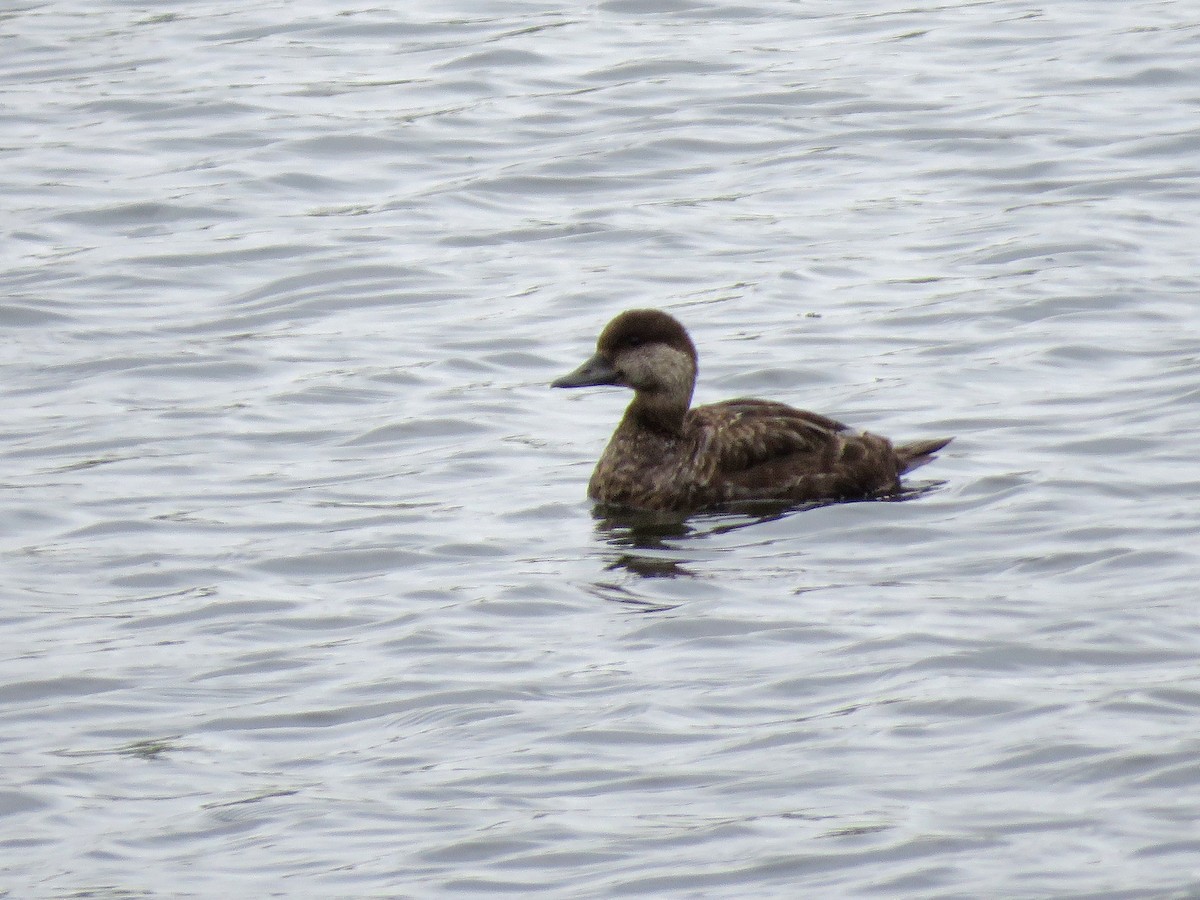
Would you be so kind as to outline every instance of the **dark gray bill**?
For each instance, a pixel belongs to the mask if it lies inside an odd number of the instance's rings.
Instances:
[[[552,382],[550,387],[559,388],[573,388],[589,386],[612,385],[618,385],[622,384],[621,378],[617,370],[604,357],[597,353],[574,371]]]

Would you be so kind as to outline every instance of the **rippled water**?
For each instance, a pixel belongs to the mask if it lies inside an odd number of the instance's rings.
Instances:
[[[1200,429],[1200,17],[1187,2],[979,2],[916,8],[892,4],[623,0],[568,6],[508,0],[361,7],[331,2],[63,2],[17,2],[0,17],[3,371],[2,494],[0,889],[16,896],[372,896],[547,891],[560,896],[1193,896],[1200,892],[1200,652],[1196,436]],[[636,305],[667,307],[689,325],[703,355],[699,400],[769,395],[899,438],[957,434],[910,502],[844,504],[774,516],[701,516],[677,523],[594,519],[583,490],[625,398],[615,391],[549,392],[546,383],[580,361],[611,314]]]

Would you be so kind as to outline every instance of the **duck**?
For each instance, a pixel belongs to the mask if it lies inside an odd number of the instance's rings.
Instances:
[[[576,369],[550,383],[555,388],[615,386],[633,389],[634,395],[595,468],[588,485],[588,496],[599,505],[643,510],[686,513],[757,501],[802,504],[887,497],[901,491],[901,476],[930,461],[953,438],[932,438],[896,445],[883,436],[856,430],[831,418],[771,400],[741,398],[692,407],[698,368],[698,351],[684,326],[670,314],[656,309],[630,309],[615,316],[600,333],[595,354]]]

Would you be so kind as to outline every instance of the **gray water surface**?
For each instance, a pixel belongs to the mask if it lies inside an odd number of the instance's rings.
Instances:
[[[1200,895],[1200,657],[1197,439],[1200,415],[1200,11],[1187,2],[891,4],[626,0],[571,5],[493,0],[436,4],[26,2],[0,14],[0,393],[0,752],[0,891],[15,897],[416,896],[542,892],[558,896],[1182,897]],[[702,353],[698,401],[767,395],[900,439],[955,434],[956,443],[914,478],[915,499],[667,522],[595,517],[583,490],[626,397],[614,390],[551,392],[546,384],[581,361],[610,316],[633,305],[664,307],[687,323]]]

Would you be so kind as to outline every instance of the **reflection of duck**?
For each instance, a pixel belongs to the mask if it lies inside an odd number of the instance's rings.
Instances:
[[[690,514],[674,511],[658,511],[601,505],[593,509],[597,535],[614,550],[607,568],[625,570],[646,578],[658,578],[696,575],[688,566],[706,553],[702,549],[705,539],[727,534],[745,527],[781,518],[796,506],[775,501],[746,504],[747,509],[733,508],[709,514]]]
[[[613,385],[633,388],[635,395],[598,463],[589,483],[589,496],[599,502],[642,509],[687,511],[746,501],[775,500],[796,503],[877,496],[899,491],[901,475],[926,462],[951,439],[929,439],[896,446],[881,436],[853,430],[829,418],[772,401],[737,399],[690,409],[697,371],[697,352],[685,329],[676,319],[658,310],[629,310],[616,317],[601,333],[595,355],[573,372],[553,382],[555,388]]]

